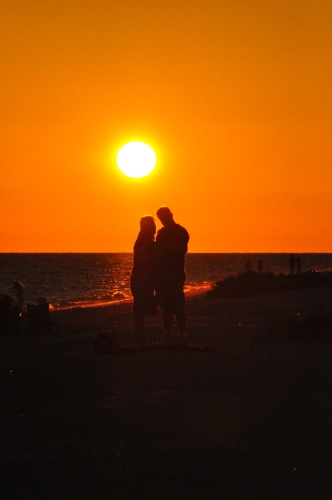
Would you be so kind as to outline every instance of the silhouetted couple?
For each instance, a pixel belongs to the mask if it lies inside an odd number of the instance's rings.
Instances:
[[[174,221],[172,213],[168,207],[163,206],[157,211],[157,215],[163,226],[158,232],[155,239],[156,225],[153,217],[149,215],[144,216],[140,221],[140,231],[134,246],[134,264],[131,277],[131,288],[134,298],[134,323],[139,343],[144,345],[145,341],[143,328],[144,324],[144,316],[157,315],[157,305],[161,307],[164,332],[163,342],[170,343],[174,340],[184,343],[186,339],[186,315],[185,310],[184,283],[186,278],[185,269],[185,255],[188,249],[189,234],[186,229]],[[172,325],[174,315],[177,323],[178,331],[177,335],[172,334]]]

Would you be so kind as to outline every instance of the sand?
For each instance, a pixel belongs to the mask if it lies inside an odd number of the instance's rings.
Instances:
[[[332,495],[331,473],[332,345],[329,332],[311,331],[302,337],[297,325],[305,316],[309,317],[332,305],[332,291],[329,287],[280,293],[240,300],[206,300],[203,295],[187,297],[188,329],[188,344],[195,347],[215,344],[216,350],[159,350],[155,348],[162,331],[159,317],[149,319],[146,326],[146,336],[149,346],[145,352],[135,351],[130,302],[109,306],[54,312],[53,316],[61,328],[48,334],[0,336],[1,403],[1,490],[5,499],[97,499],[158,498],[311,499],[330,499]],[[100,331],[110,334],[124,350],[119,354],[101,355],[93,352],[93,340]]]

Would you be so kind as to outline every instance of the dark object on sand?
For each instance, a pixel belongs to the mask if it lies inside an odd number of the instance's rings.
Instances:
[[[4,295],[0,300],[0,333],[7,333],[9,330],[11,322],[12,308],[12,299],[13,298],[8,295]]]
[[[17,304],[12,304],[13,300],[11,296],[5,294],[0,300],[0,333],[7,333],[11,334],[16,333],[21,333],[22,329],[22,314],[20,309]]]
[[[27,303],[27,316],[26,333],[43,333],[50,332],[55,326],[59,330],[59,325],[53,321],[51,313],[49,309],[49,303],[44,301],[39,302],[41,303],[35,304]]]
[[[241,273],[236,276],[231,276],[226,278],[211,285],[211,290],[205,293],[207,298],[216,299],[227,299],[242,298],[275,292],[291,290],[309,287],[328,286],[332,286],[332,272],[323,272],[307,271],[309,272],[298,274],[275,274],[271,272],[265,273]]]

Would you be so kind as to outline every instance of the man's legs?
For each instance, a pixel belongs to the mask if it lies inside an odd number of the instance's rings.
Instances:
[[[176,322],[177,322],[179,338],[180,342],[185,342],[186,340],[186,314],[185,309],[184,307],[176,311]]]
[[[172,331],[173,315],[170,309],[167,305],[163,305],[162,308],[162,318],[164,330],[164,341],[169,342],[171,341],[172,335]]]
[[[161,304],[163,325],[164,329],[164,341],[169,342],[173,339],[178,339],[182,342],[185,342],[186,336],[186,323],[185,300],[183,289],[184,281],[175,279],[168,281],[160,291],[160,295],[162,298]],[[175,315],[178,329],[178,334],[172,334],[173,315]]]
[[[171,341],[172,337],[174,339],[180,340],[180,342],[185,342],[186,338],[186,318],[185,307],[177,308],[175,312],[175,316],[178,329],[178,332],[174,333],[172,331],[173,315],[172,310],[168,307],[162,307],[162,316],[164,329],[164,333],[165,341]]]

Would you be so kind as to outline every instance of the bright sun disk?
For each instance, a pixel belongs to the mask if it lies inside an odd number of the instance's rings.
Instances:
[[[122,146],[118,152],[116,158],[117,165],[121,172],[126,175],[133,178],[140,178],[146,176],[152,172],[155,167],[157,159],[154,150],[146,143],[138,141],[133,141]]]

